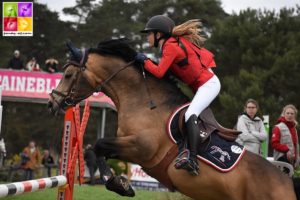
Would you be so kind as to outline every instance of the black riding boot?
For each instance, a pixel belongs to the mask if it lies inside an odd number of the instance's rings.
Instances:
[[[199,118],[195,115],[193,115],[187,120],[186,124],[187,130],[187,141],[189,152],[189,157],[184,157],[178,160],[175,166],[178,169],[185,169],[192,175],[198,175],[199,173],[199,166],[197,160],[197,149],[200,137],[199,136],[199,128],[197,124],[197,118]]]
[[[129,182],[125,177],[121,176],[116,176],[111,172],[110,168],[106,162],[105,158],[103,157],[98,157],[97,160],[97,164],[99,168],[100,174],[102,178],[105,182],[105,185],[108,190],[115,192],[122,196],[134,197],[135,195],[135,193],[131,186]]]

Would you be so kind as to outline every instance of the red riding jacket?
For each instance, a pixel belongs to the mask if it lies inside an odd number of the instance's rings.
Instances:
[[[162,55],[160,63],[157,65],[155,64],[149,59],[144,62],[145,69],[157,77],[160,78],[164,76],[168,69],[170,69],[172,73],[192,88],[194,92],[202,85],[210,79],[214,74],[207,69],[212,67],[216,67],[213,54],[205,48],[199,48],[194,45],[190,42],[182,37],[178,39],[172,37],[165,41],[162,47]],[[185,64],[184,59],[187,59]]]

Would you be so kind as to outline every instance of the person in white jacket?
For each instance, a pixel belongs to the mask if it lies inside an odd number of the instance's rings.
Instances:
[[[243,114],[239,116],[237,124],[237,130],[241,131],[242,132],[238,137],[236,141],[238,143],[244,146],[249,151],[259,155],[261,154],[261,143],[267,139],[267,133],[266,133],[264,125],[261,119],[256,115],[259,108],[257,101],[253,99],[248,99],[245,104],[244,108],[244,112]]]

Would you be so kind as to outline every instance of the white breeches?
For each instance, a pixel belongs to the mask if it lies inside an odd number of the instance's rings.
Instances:
[[[197,116],[199,116],[204,109],[209,106],[211,102],[215,99],[215,97],[219,94],[221,86],[220,82],[217,76],[215,75],[210,79],[206,82],[206,83],[199,87],[196,93],[187,110],[185,114],[185,120],[186,122],[189,118],[191,116],[194,114]]]

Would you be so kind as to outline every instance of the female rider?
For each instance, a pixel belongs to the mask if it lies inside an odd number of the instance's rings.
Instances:
[[[145,29],[140,32],[147,33],[147,39],[150,47],[155,47],[160,49],[161,53],[161,59],[158,65],[154,63],[143,54],[139,52],[134,59],[139,62],[144,63],[145,69],[157,77],[160,78],[164,76],[169,69],[173,75],[174,75],[188,85],[193,90],[195,94],[185,114],[185,120],[188,133],[187,138],[188,148],[189,152],[187,157],[181,157],[175,166],[178,169],[186,169],[191,175],[199,175],[199,166],[197,160],[197,149],[199,137],[199,129],[197,123],[198,115],[213,101],[220,91],[220,81],[210,68],[216,67],[213,54],[204,48],[203,47],[205,39],[199,35],[201,22],[198,20],[190,20],[176,27],[173,20],[168,17],[162,15],[158,15],[151,18],[147,23]],[[200,135],[200,142],[204,142],[207,137]]]

